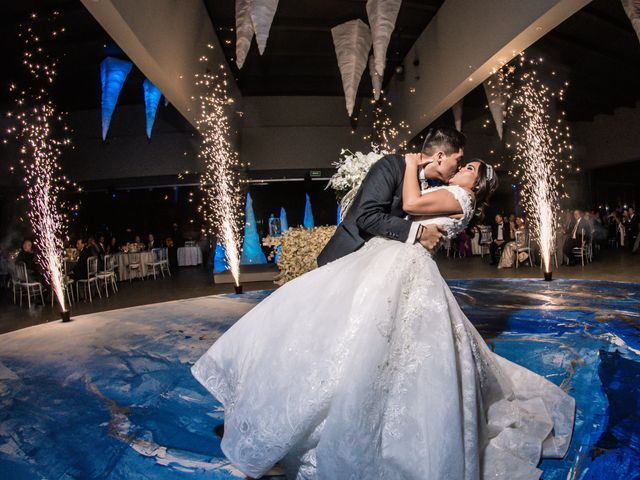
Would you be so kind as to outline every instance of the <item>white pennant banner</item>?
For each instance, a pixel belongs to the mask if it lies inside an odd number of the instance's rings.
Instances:
[[[381,94],[382,86],[382,78],[377,72],[375,66],[375,62],[374,57],[375,56],[371,55],[368,62],[369,70],[370,75],[372,83],[374,98],[377,102],[379,99]]]
[[[621,0],[625,11],[630,20],[635,31],[640,41],[640,0]]]
[[[270,29],[278,4],[278,0],[251,0],[251,18],[260,55],[264,53]]]
[[[331,30],[339,68],[340,69],[345,96],[346,106],[349,116],[352,116],[359,84],[364,70],[366,66],[372,42],[369,26],[358,19],[343,23],[335,27]]]
[[[452,112],[454,117],[455,127],[459,132],[461,132],[462,122],[463,106],[464,96],[462,99],[455,104],[454,104],[452,108]]]
[[[498,76],[495,74],[483,82],[483,84],[487,98],[489,109],[493,118],[499,138],[503,139],[503,127],[505,115],[505,98],[503,94],[503,89],[504,87]]]
[[[395,27],[402,0],[368,0],[366,6],[367,13],[372,34],[375,63],[375,67],[378,74],[383,78],[386,62],[386,54],[392,33]]]
[[[236,0],[235,6],[236,22],[236,63],[238,68],[242,68],[248,52],[250,48],[252,39],[254,34],[254,29],[251,17],[251,0]]]

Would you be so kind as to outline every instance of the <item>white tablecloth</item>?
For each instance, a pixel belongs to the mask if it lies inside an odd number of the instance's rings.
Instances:
[[[117,274],[119,281],[128,280],[129,276],[127,268],[131,260],[137,260],[137,256],[139,256],[139,261],[141,265],[142,276],[146,276],[147,272],[146,264],[154,262],[154,255],[152,251],[145,251],[147,252],[129,253],[118,253],[114,255],[116,259],[118,267]],[[135,272],[132,277],[136,278]]]
[[[178,266],[187,266],[198,265],[202,264],[202,252],[200,248],[196,246],[189,246],[187,247],[181,247],[177,249],[177,258]]]

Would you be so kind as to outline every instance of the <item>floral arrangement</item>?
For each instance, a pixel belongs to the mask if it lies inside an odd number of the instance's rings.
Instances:
[[[332,164],[337,168],[337,172],[330,178],[327,188],[331,187],[340,195],[344,196],[348,192],[359,187],[372,165],[385,155],[386,151],[381,153],[372,152],[365,154],[359,151],[354,153],[347,149],[341,149],[341,158]]]
[[[335,232],[336,226],[322,226],[309,229],[298,227],[291,228],[280,237],[280,250],[278,264],[281,273],[276,277],[275,284],[282,285],[316,268],[317,268],[317,257]]]

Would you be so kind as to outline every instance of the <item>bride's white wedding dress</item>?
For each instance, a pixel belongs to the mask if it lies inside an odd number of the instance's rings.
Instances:
[[[493,353],[460,309],[429,253],[422,247],[375,237],[359,250],[285,284],[240,319],[193,365],[192,373],[225,407],[225,432],[221,448],[232,463],[249,476],[259,477],[280,460],[290,479],[352,480],[371,479],[459,480],[486,479],[537,479],[541,473],[536,467],[541,457],[559,458],[565,455],[571,438],[575,406],[573,399],[548,380]],[[464,219],[437,218],[420,222],[444,225],[450,236],[465,228],[474,211],[466,191],[450,185],[449,189],[463,206]]]

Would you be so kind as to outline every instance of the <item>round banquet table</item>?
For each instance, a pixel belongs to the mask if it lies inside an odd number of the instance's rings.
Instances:
[[[177,249],[177,260],[178,266],[189,266],[198,265],[202,264],[202,252],[200,248],[196,246],[185,246]]]
[[[141,266],[141,273],[144,278],[147,274],[147,263],[152,263],[154,260],[154,255],[153,251],[143,251],[141,252],[129,252],[127,253],[123,252],[114,254],[118,267],[117,270],[117,276],[119,281],[128,280],[129,278],[129,273],[126,266],[139,254]]]

